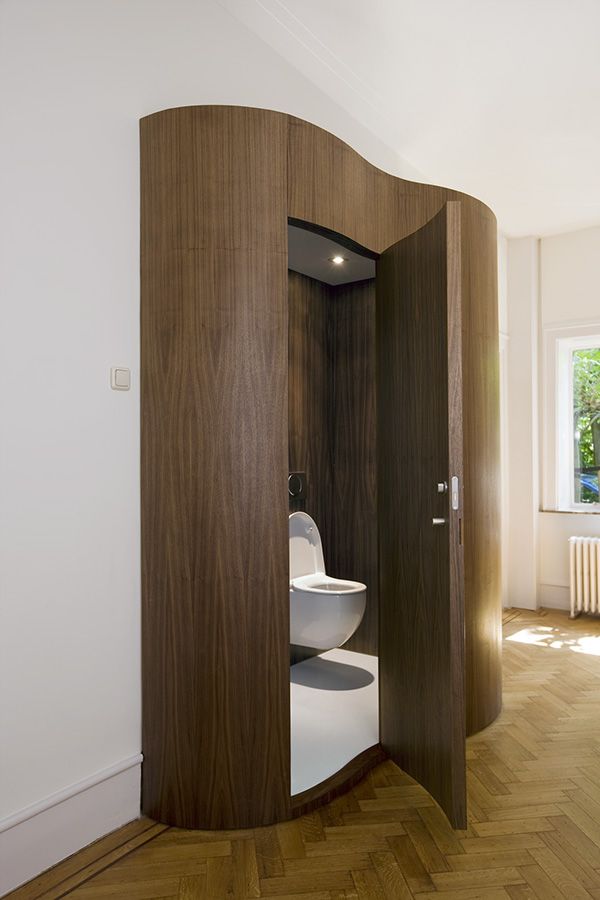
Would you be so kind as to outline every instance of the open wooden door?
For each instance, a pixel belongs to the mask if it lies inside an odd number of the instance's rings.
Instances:
[[[377,263],[377,340],[378,508],[380,592],[380,714],[381,744],[392,759],[431,793],[456,829],[466,826],[464,648],[464,596],[461,536],[462,480],[461,273],[460,202],[451,201],[423,227],[384,252]]]

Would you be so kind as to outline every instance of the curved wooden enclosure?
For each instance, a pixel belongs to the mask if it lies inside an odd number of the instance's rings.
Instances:
[[[483,203],[456,191],[406,181],[378,170],[336,137],[291,115],[243,107],[200,106],[165,110],[141,120],[141,376],[143,679],[143,812],[159,820],[191,829],[252,827],[284,820],[306,807],[290,797],[288,534],[288,310],[287,223],[290,218],[335,232],[378,255],[431,221],[448,201],[459,201],[461,226],[463,510],[466,731],[470,734],[488,725],[500,711],[499,404],[495,217]],[[374,616],[351,641],[352,649],[373,651]],[[352,517],[352,504],[368,501],[346,497],[345,516]]]

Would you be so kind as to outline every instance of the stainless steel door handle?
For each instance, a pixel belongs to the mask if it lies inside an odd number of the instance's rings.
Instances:
[[[432,524],[435,525],[442,525],[447,523],[447,520],[444,518],[433,518],[432,520]]]
[[[453,510],[459,510],[459,480],[457,476],[452,476],[451,481],[451,505]]]

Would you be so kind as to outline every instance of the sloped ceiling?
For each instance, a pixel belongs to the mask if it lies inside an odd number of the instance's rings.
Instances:
[[[284,0],[218,0],[225,7],[423,175],[423,180],[454,187],[479,197],[496,212],[501,229],[508,235],[544,235],[600,224],[600,0]]]

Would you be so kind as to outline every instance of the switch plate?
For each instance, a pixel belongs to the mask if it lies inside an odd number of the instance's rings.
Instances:
[[[130,390],[130,369],[123,367],[111,367],[111,387],[113,390],[126,391]]]

